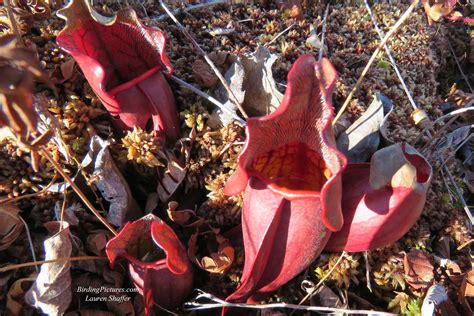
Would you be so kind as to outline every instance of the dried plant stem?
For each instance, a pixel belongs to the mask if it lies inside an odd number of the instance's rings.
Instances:
[[[445,164],[443,168],[445,172],[446,172],[451,183],[455,189],[456,193],[458,196],[459,201],[463,204],[463,208],[469,220],[471,225],[474,225],[474,219],[468,206],[464,198],[461,190],[455,180],[451,172],[447,167]]]
[[[458,59],[450,42],[448,40],[448,43],[450,50],[451,53],[461,74],[461,75],[472,93],[474,93],[474,91],[471,85],[470,84],[469,80],[463,71]]]
[[[398,78],[407,96],[410,103],[414,109],[417,109],[418,107],[402,76],[395,59],[392,54],[387,44],[386,43],[382,46],[384,46],[385,51]],[[384,35],[382,31],[381,31],[379,27],[376,19],[367,0],[364,0],[367,10],[371,18],[375,28],[381,40],[383,40]]]
[[[0,201],[0,205],[8,203],[13,203],[17,202],[26,198],[29,198],[37,196],[47,192],[47,191],[53,184],[57,179],[58,178],[58,174],[56,173],[53,177],[53,178],[48,184],[48,185],[41,190],[37,192],[29,194],[27,194],[13,198],[8,198],[1,200]]]
[[[342,261],[342,260],[346,255],[347,254],[346,251],[343,251],[340,256],[337,260],[333,267],[329,270],[327,274],[317,283],[313,290],[306,295],[298,304],[299,305],[303,304],[306,300],[313,296],[314,294],[317,290],[323,283],[333,272],[338,266]]]
[[[327,19],[330,5],[330,1],[329,1],[326,7],[322,24],[321,41],[321,47],[319,51],[318,60],[320,60],[323,58],[324,50],[324,46],[325,36],[327,24]]]
[[[372,64],[375,60],[378,54],[387,42],[390,37],[394,34],[403,23],[410,15],[414,9],[418,4],[419,0],[414,0],[412,4],[409,7],[387,33],[379,44],[366,65],[355,85],[347,97],[341,108],[332,122],[333,126],[334,126],[347,108],[355,93],[365,77]]]
[[[457,247],[458,252],[459,251],[466,247],[467,246],[473,243],[474,241],[474,239],[471,239],[466,242]]]
[[[174,14],[178,14],[181,12],[186,12],[184,13],[190,12],[190,11],[204,8],[220,4],[223,4],[229,2],[225,0],[211,0],[213,1],[209,1],[202,3],[192,5],[183,10],[179,9],[176,9],[171,12]],[[170,17],[168,14],[163,14],[155,18],[153,18],[153,20],[158,21],[160,21]]]
[[[309,311],[334,314],[345,314],[350,315],[354,314],[365,315],[384,315],[391,316],[398,315],[392,313],[367,310],[353,310],[338,308],[315,306],[304,306],[293,304],[282,303],[264,304],[258,304],[230,303],[218,298],[211,294],[198,290],[197,296],[190,302],[184,303],[184,309],[188,311],[212,309],[227,307],[249,309],[257,310],[272,309],[291,309],[301,311]],[[199,300],[207,299],[211,303],[200,303]]]
[[[269,42],[264,44],[265,47],[267,47],[273,43],[280,37],[291,29],[297,23],[292,23],[292,24],[279,33]]]
[[[364,257],[366,268],[366,278],[367,288],[368,288],[371,293],[372,291],[372,289],[370,275],[370,270],[369,255],[369,251],[365,251],[364,253]]]
[[[40,154],[44,156],[54,167],[58,172],[72,188],[81,199],[95,216],[115,235],[117,235],[117,233],[113,227],[104,219],[87,198],[84,194],[64,171],[60,165],[50,156],[46,149],[41,149]]]
[[[9,265],[5,267],[0,268],[0,273],[27,267],[35,266],[43,264],[54,263],[64,262],[71,261],[76,261],[97,260],[108,260],[107,257],[93,256],[82,256],[78,257],[60,258],[59,258],[48,260],[31,262],[12,265]]]
[[[11,7],[10,0],[5,0],[4,2],[5,4],[9,20],[10,20],[13,30],[14,33],[17,39],[17,43],[22,46],[24,47],[25,45],[22,38],[18,27],[17,22],[15,18],[14,13]]]
[[[29,227],[24,219],[19,215],[14,215],[8,212],[1,209],[0,208],[0,212],[5,214],[15,219],[16,220],[17,218],[23,223],[27,237],[31,252],[33,261],[36,261],[36,256],[34,251],[34,247],[30,232]],[[36,271],[39,271],[38,267],[36,265],[35,267]]]
[[[238,116],[236,115],[235,111],[234,111],[214,98],[203,92],[198,89],[197,88],[173,75],[172,74],[171,79],[184,87],[194,92],[200,96],[204,98],[215,105],[222,110],[222,111],[227,113],[232,116],[233,119],[241,125],[243,126],[247,123],[246,122]]]
[[[223,85],[227,92],[231,101],[235,104],[245,119],[248,119],[248,116],[245,111],[228,84],[226,80],[203,49],[199,45],[193,37],[188,31],[176,18],[173,14],[164,3],[163,0],[160,0],[160,4],[167,14],[168,14],[188,40],[190,40],[194,47],[198,52],[206,61],[217,76]]]

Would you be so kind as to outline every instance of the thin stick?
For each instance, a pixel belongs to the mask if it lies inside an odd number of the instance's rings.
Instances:
[[[171,79],[184,87],[194,92],[200,96],[204,98],[215,105],[223,111],[231,115],[234,120],[243,126],[247,123],[246,122],[238,116],[236,114],[233,110],[229,108],[224,104],[223,104],[216,99],[201,91],[190,84],[177,77],[173,75],[172,74]]]
[[[60,165],[50,156],[46,149],[42,148],[40,152],[54,167],[58,172],[73,189],[76,193],[86,205],[89,209],[115,236],[117,233],[113,227],[104,219],[87,198],[84,194],[64,171]]]
[[[14,13],[11,7],[10,0],[6,0],[4,1],[6,8],[8,17],[11,23],[13,30],[14,33],[17,39],[17,43],[21,46],[25,47],[25,45],[21,36],[17,23],[15,18]]]
[[[457,247],[458,252],[459,251],[466,247],[467,246],[473,243],[474,241],[474,239],[471,239],[466,242]]]
[[[414,109],[417,109],[418,107],[402,76],[395,59],[391,53],[391,52],[387,44],[386,43],[382,46],[384,46],[385,51],[398,78],[407,96],[410,103]],[[367,0],[364,0],[367,10],[368,11],[373,23],[376,30],[381,40],[383,40],[384,35],[382,31],[381,31],[379,27],[376,19]]]
[[[61,209],[60,218],[60,226],[59,230],[62,230],[63,228],[64,213],[65,211],[67,199],[67,188],[65,188],[63,195],[63,201]]]
[[[369,251],[365,251],[364,254],[364,258],[366,267],[366,271],[367,287],[368,288],[371,293],[372,291],[372,289],[370,277],[370,270],[369,255]]]
[[[288,27],[286,28],[275,36],[271,41],[263,45],[266,47],[267,47],[273,43],[280,37],[287,32],[295,25],[297,24],[295,23],[292,24]]]
[[[323,23],[321,35],[321,47],[319,51],[318,60],[320,60],[323,58],[324,50],[324,45],[325,37],[327,22],[328,13],[329,11],[330,1],[329,1],[326,7],[322,24]]]
[[[37,196],[47,192],[47,191],[53,184],[57,179],[58,178],[58,174],[56,173],[53,177],[53,178],[48,184],[48,185],[41,190],[37,192],[24,195],[16,197],[17,198],[8,198],[1,200],[0,201],[0,205],[7,203],[13,203],[17,202],[26,198],[29,198]]]
[[[466,214],[470,221],[471,225],[474,225],[474,219],[468,206],[463,196],[462,192],[449,169],[445,164],[444,167],[443,167],[447,174],[451,182],[454,187],[459,200],[463,205],[463,209],[464,209]]]
[[[188,40],[190,40],[193,45],[200,55],[202,55],[211,68],[215,73],[221,82],[228,93],[230,99],[237,107],[245,119],[248,119],[248,116],[245,111],[228,84],[226,80],[205,52],[199,45],[184,26],[179,22],[173,14],[164,3],[163,0],[159,0],[162,7],[175,23]]]
[[[451,53],[461,74],[464,80],[472,93],[474,93],[472,86],[470,84],[469,80],[465,74],[464,73],[457,57],[452,46],[448,40],[448,43],[450,50]]]
[[[71,261],[75,261],[96,260],[108,260],[107,257],[93,256],[81,256],[79,257],[59,258],[48,260],[31,262],[12,265],[9,265],[5,267],[0,268],[0,273],[1,273],[12,270],[39,265],[43,264],[54,263],[64,262]]]
[[[303,311],[326,312],[333,314],[353,314],[376,315],[382,315],[393,316],[398,314],[396,314],[378,311],[364,310],[354,310],[315,306],[304,306],[293,304],[282,303],[264,304],[258,304],[230,303],[218,298],[211,294],[198,290],[198,295],[190,302],[184,303],[184,309],[188,311],[220,308],[224,307],[241,308],[257,310],[283,308]],[[211,301],[211,303],[198,303],[202,299],[206,299]]]
[[[176,9],[171,12],[175,15],[181,12],[187,13],[193,10],[201,9],[204,8],[220,4],[228,3],[227,2],[226,0],[212,0],[214,1],[209,1],[207,2],[194,5],[192,5],[183,10],[179,9]],[[163,14],[155,18],[153,18],[153,20],[158,21],[160,21],[170,17],[168,14]]]
[[[308,298],[312,297],[317,290],[323,283],[332,273],[342,261],[342,260],[345,256],[347,254],[346,251],[343,251],[338,259],[334,265],[330,270],[318,283],[311,292],[310,292],[297,304],[299,305],[303,304]]]
[[[36,257],[34,249],[34,247],[30,232],[29,227],[24,219],[19,215],[14,215],[8,212],[1,209],[0,208],[0,212],[5,214],[15,219],[15,220],[18,219],[23,223],[27,237],[29,243],[30,249],[32,256],[33,261],[36,261]],[[36,271],[39,271],[38,267],[36,265],[35,267]]]
[[[387,42],[390,37],[394,34],[403,23],[410,15],[414,9],[418,4],[419,0],[414,0],[413,2],[400,18],[388,32],[379,44],[366,65],[355,85],[347,97],[341,108],[332,123],[334,126],[342,115],[348,106],[358,88],[362,82],[375,59],[380,51],[384,46]]]

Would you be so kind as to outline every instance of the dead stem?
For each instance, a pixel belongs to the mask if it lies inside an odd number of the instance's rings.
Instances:
[[[326,7],[323,20],[322,22],[321,41],[321,47],[319,51],[318,60],[320,60],[323,58],[324,50],[325,33],[326,33],[327,22],[328,12],[329,14],[330,1],[329,1]]]
[[[211,68],[217,76],[223,85],[227,92],[231,101],[235,104],[245,119],[248,119],[248,116],[245,111],[228,84],[226,80],[203,49],[199,45],[188,31],[176,18],[173,14],[164,3],[163,0],[160,0],[160,4],[162,7],[175,23],[188,40],[190,40],[193,45],[200,55],[202,55]]]
[[[337,260],[333,267],[329,270],[327,274],[319,281],[312,291],[307,294],[298,304],[299,305],[303,304],[306,300],[312,297],[317,290],[323,283],[332,273],[338,266],[342,261],[342,260],[346,255],[347,254],[346,251],[343,251],[340,256]]]
[[[457,247],[458,252],[459,251],[466,247],[467,246],[473,243],[474,241],[474,239],[471,239],[469,240]]]
[[[472,93],[474,93],[474,91],[471,85],[470,84],[469,80],[463,71],[458,59],[450,42],[448,40],[448,43],[451,54],[453,57],[460,72],[464,80]]]
[[[364,251],[364,259],[366,267],[366,280],[367,288],[368,288],[371,293],[372,291],[372,289],[370,277],[370,270],[369,255],[369,251]]]
[[[267,47],[273,43],[280,37],[287,32],[293,27],[297,24],[296,23],[292,23],[289,27],[286,28],[275,36],[270,42],[264,44],[265,47]]]
[[[34,249],[34,247],[30,232],[29,227],[24,219],[19,215],[14,215],[1,209],[0,208],[0,212],[1,212],[15,219],[15,221],[18,217],[23,224],[25,228],[25,231],[27,235],[27,238],[32,256],[33,261],[36,261],[36,257]],[[35,267],[36,271],[38,271],[38,267],[36,265]]]
[[[236,113],[225,105],[220,102],[214,98],[205,93],[179,78],[173,75],[170,78],[182,86],[194,92],[200,96],[204,98],[215,105],[222,111],[227,113],[232,116],[233,119],[238,123],[243,126],[245,126],[246,122],[236,115]]]
[[[44,148],[40,150],[40,154],[44,156],[54,167],[65,180],[73,189],[76,193],[86,205],[89,209],[116,237],[117,233],[116,230],[104,219],[87,198],[84,194],[64,171],[60,165],[51,157],[47,151]]]
[[[21,46],[25,47],[25,45],[22,38],[20,33],[19,30],[16,19],[15,18],[14,13],[11,7],[10,0],[5,0],[4,2],[5,4],[9,20],[10,20],[13,30],[14,33],[17,39],[17,43]]]
[[[179,9],[176,9],[171,12],[174,14],[178,14],[181,12],[187,13],[193,10],[201,9],[204,8],[220,4],[223,4],[227,2],[226,0],[212,0],[204,3],[200,3],[198,4],[192,5],[183,10]],[[163,14],[159,16],[152,19],[158,21],[160,21],[170,17],[168,14]]]
[[[1,200],[0,201],[0,205],[8,203],[13,203],[17,202],[26,198],[29,198],[37,196],[47,192],[47,191],[53,184],[57,179],[58,178],[58,174],[56,173],[53,177],[53,178],[48,184],[48,185],[41,190],[37,192],[20,196],[18,197],[12,198],[8,198]]]
[[[63,228],[64,213],[65,211],[67,199],[67,188],[64,189],[63,197],[63,201],[61,209],[60,218],[60,226],[59,230],[62,230]]]
[[[404,80],[398,67],[396,61],[391,52],[386,42],[383,46],[393,68],[398,77],[403,88],[407,96],[410,103],[414,109],[417,109],[418,107]],[[381,31],[379,27],[376,19],[367,0],[364,0],[367,10],[371,18],[377,33],[379,36],[382,41],[384,36],[384,35],[382,31]]]
[[[108,260],[107,257],[93,256],[81,256],[79,257],[59,258],[48,260],[31,262],[12,265],[9,265],[5,267],[0,268],[0,273],[1,273],[22,268],[33,266],[44,264],[53,263],[65,262],[70,261],[76,261],[97,260]]]
[[[355,93],[365,77],[372,64],[375,60],[378,54],[387,42],[390,37],[394,34],[403,23],[410,15],[414,9],[418,4],[419,0],[414,0],[413,2],[400,18],[387,33],[378,46],[372,55],[361,74],[355,85],[347,97],[341,108],[332,122],[333,126],[334,126],[347,108]]]
[[[227,302],[214,296],[214,295],[207,293],[197,289],[198,294],[193,300],[184,304],[184,310],[188,311],[192,311],[208,309],[213,309],[225,307],[259,310],[270,309],[293,309],[293,312],[300,311],[324,312],[332,314],[347,314],[354,315],[352,314],[371,315],[380,315],[395,316],[396,314],[385,312],[369,310],[352,310],[339,308],[316,306],[304,306],[293,304],[282,303],[262,304],[255,304],[235,303]],[[209,303],[200,303],[204,299],[209,300]]]

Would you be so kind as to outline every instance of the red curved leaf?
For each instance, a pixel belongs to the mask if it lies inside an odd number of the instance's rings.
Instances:
[[[176,140],[179,135],[179,126],[173,94],[161,72],[167,69],[171,74],[171,66],[164,52],[165,40],[163,33],[159,30],[143,26],[138,20],[135,12],[131,9],[120,10],[115,17],[108,18],[100,15],[93,10],[87,0],[74,0],[65,8],[58,11],[58,15],[66,20],[66,25],[56,38],[59,46],[71,54],[80,66],[88,82],[111,114],[118,116],[122,127],[128,127],[139,126],[144,129],[149,119],[153,120],[155,130],[164,131],[169,139]]]
[[[107,257],[113,266],[118,258],[125,258],[129,264],[129,270],[132,281],[144,298],[147,312],[151,311],[152,306],[156,304],[168,309],[173,309],[180,305],[192,289],[193,274],[191,265],[187,257],[186,250],[172,229],[156,216],[149,214],[134,222],[127,223],[117,236],[112,239],[107,243],[106,250]]]
[[[227,300],[232,301],[254,301],[262,294],[274,291],[294,277],[309,265],[321,252],[332,230],[338,230],[342,225],[342,215],[340,207],[341,193],[341,179],[340,174],[345,166],[345,159],[335,148],[335,142],[331,124],[332,112],[330,97],[337,74],[327,58],[317,63],[311,55],[304,55],[296,61],[288,76],[288,86],[282,103],[274,113],[263,117],[249,119],[247,127],[247,140],[245,146],[238,159],[238,168],[226,184],[225,194],[236,194],[245,189],[244,205],[242,215],[242,225],[245,253],[245,264],[240,286]]]
[[[340,231],[333,233],[326,246],[326,250],[356,252],[379,248],[394,242],[403,236],[413,225],[421,214],[425,203],[426,195],[432,173],[431,166],[419,153],[407,144],[396,144],[378,151],[372,156],[371,163],[357,164],[350,164],[343,174],[343,189],[342,206],[344,218],[344,225]]]

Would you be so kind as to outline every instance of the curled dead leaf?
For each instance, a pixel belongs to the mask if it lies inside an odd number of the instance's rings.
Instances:
[[[178,224],[183,225],[190,219],[192,215],[190,210],[185,210],[177,211],[178,203],[174,201],[172,201],[168,203],[168,205],[167,214],[172,221]]]
[[[108,230],[98,229],[100,230],[95,230],[91,232],[90,233],[87,237],[86,244],[86,248],[91,252],[95,254],[95,255],[102,256],[105,254],[105,250],[107,242],[113,237],[110,231]]]
[[[192,68],[194,78],[199,85],[206,88],[211,88],[215,86],[218,82],[219,80],[217,76],[212,72],[212,70],[206,62],[200,59],[198,59],[193,63]]]
[[[69,306],[72,299],[71,280],[70,268],[72,264],[68,261],[61,261],[63,262],[47,263],[42,265],[40,272],[35,282],[31,288],[25,295],[25,302],[35,307],[48,315],[60,315],[64,313]],[[44,241],[45,260],[53,260],[59,258],[67,258],[71,256],[72,248],[71,236],[68,222],[63,222],[63,229],[60,230],[60,222],[55,221],[46,223],[45,226],[51,236]]]
[[[214,87],[219,81],[217,76],[206,61],[202,59],[198,59],[192,64],[192,69],[194,78],[199,85],[203,87],[210,88]],[[217,67],[223,66],[229,61],[235,59],[232,55],[232,58],[229,52],[212,52],[208,56]]]
[[[128,184],[116,165],[111,155],[109,148],[110,142],[104,140],[95,134],[91,139],[89,146],[89,151],[81,163],[81,165],[86,171],[91,173],[95,180],[94,185],[98,188],[105,200],[110,201],[109,211],[107,215],[107,221],[120,228],[126,221],[135,219],[142,215],[140,210],[133,198]]]
[[[192,235],[188,242],[188,257],[203,270],[212,273],[223,273],[229,268],[230,268],[234,260],[234,249],[228,240],[221,235],[211,230],[210,231],[200,235],[198,232]],[[199,253],[200,249],[198,245],[198,240],[199,236],[203,238],[202,242],[204,243],[210,255],[202,255]],[[217,243],[217,250],[213,251],[216,247]]]
[[[460,293],[464,298],[467,297],[474,297],[474,270],[472,269],[467,273],[466,273],[461,284]]]
[[[187,168],[176,158],[172,156],[168,158],[168,162],[167,169],[163,175],[159,180],[157,188],[157,192],[159,197],[162,202],[166,202],[173,194],[177,189],[186,176]]]
[[[434,277],[434,268],[425,252],[414,250],[416,251],[411,251],[405,255],[404,260],[404,270],[406,277],[407,282],[415,289],[426,288],[432,284]]]
[[[21,233],[23,225],[21,221],[18,216],[20,209],[12,204],[5,204],[0,206],[0,251],[6,249],[18,238]]]
[[[48,4],[43,0],[11,0],[12,9],[16,15],[25,20],[34,19],[46,18],[46,17],[50,16],[51,10]]]
[[[5,315],[6,316],[20,315],[22,311],[24,312],[25,305],[24,298],[25,294],[31,286],[35,280],[35,278],[23,278],[15,281],[8,291],[7,296]]]

